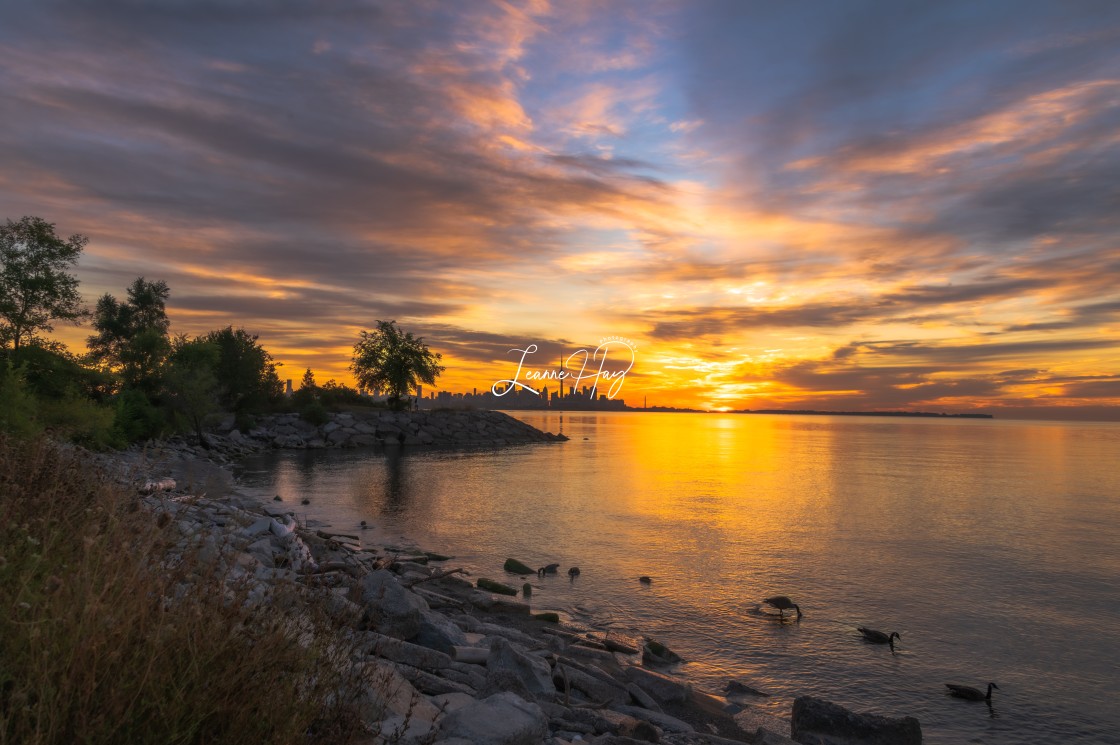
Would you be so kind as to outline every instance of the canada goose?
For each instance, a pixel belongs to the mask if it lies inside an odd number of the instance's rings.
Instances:
[[[797,611],[797,619],[800,620],[803,615],[798,605],[792,602],[790,598],[786,596],[775,596],[763,600],[764,603],[780,610],[780,618],[784,618],[784,610],[793,609]]]
[[[889,635],[880,631],[859,626],[858,630],[863,636],[865,640],[874,643],[881,644],[885,643],[890,645],[892,653],[894,652],[894,639],[898,638],[901,642],[901,638],[898,632],[891,632]]]
[[[571,567],[568,571],[569,577],[573,580],[580,575],[580,569],[577,567]]]
[[[543,576],[547,574],[555,574],[560,566],[558,563],[552,563],[538,569],[538,576]]]
[[[975,701],[991,701],[992,689],[1000,689],[995,683],[989,682],[986,694],[975,688],[967,686],[946,683],[949,695],[959,698]]]

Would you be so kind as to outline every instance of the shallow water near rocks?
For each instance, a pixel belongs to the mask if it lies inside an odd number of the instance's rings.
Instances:
[[[559,610],[570,619],[596,628],[635,630],[662,641],[687,660],[677,671],[714,693],[732,677],[772,695],[742,700],[786,717],[795,696],[810,693],[861,711],[919,718],[928,743],[1120,742],[1120,712],[1114,702],[1120,683],[1120,550],[1120,424],[804,416],[611,413],[517,413],[513,415],[546,430],[569,434],[571,442],[480,450],[290,451],[261,454],[240,464],[241,482],[264,501],[278,493],[299,516],[351,532],[456,555],[452,565],[518,586],[524,581],[501,570],[507,556],[534,566],[560,562],[559,574],[531,578],[535,610]],[[984,687],[997,682],[992,706],[947,697],[944,682]],[[806,615],[800,622],[779,618],[758,604],[775,593],[790,595]],[[898,654],[861,640],[858,625],[901,633]],[[565,574],[570,565],[582,568],[574,582]],[[376,527],[361,533],[361,519]]]

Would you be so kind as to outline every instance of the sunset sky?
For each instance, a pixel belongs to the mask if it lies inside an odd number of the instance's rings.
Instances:
[[[554,366],[559,354],[621,336],[637,345],[636,362],[620,394],[628,403],[723,408],[980,410],[1011,417],[1120,419],[1120,2],[1005,2],[427,1],[197,0],[13,1],[0,14],[0,219],[36,215],[91,240],[77,269],[88,304],[107,291],[119,296],[136,275],[169,282],[172,331],[195,334],[232,324],[256,333],[297,385],[304,368],[351,383],[346,367],[359,330],[393,318],[444,355],[443,390],[483,388],[513,372],[516,348],[539,344],[539,367]],[[56,335],[81,352],[88,328],[60,327]]]

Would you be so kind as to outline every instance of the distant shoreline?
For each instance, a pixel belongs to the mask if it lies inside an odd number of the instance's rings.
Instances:
[[[810,415],[849,416],[901,417],[977,419],[993,419],[994,415],[975,413],[959,413],[955,414],[947,413],[896,411],[875,411],[871,412],[849,411],[794,410],[771,409],[764,410],[740,410],[727,413],[758,414],[787,414]]]
[[[717,414],[769,414],[792,415],[832,416],[890,417],[957,419],[994,419],[994,415],[977,413],[951,413],[900,411],[846,411],[773,409],[716,411],[686,408],[660,407],[632,407],[609,409],[581,408],[521,408],[514,406],[501,409],[503,411],[532,411],[546,413],[591,413],[595,412],[686,413]]]

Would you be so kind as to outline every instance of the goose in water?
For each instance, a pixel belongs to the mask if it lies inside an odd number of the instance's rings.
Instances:
[[[792,602],[790,598],[786,596],[775,596],[763,600],[764,603],[780,610],[780,618],[784,618],[784,610],[793,609],[797,611],[797,619],[800,620],[803,615],[798,605]]]
[[[894,639],[897,638],[901,642],[901,638],[898,632],[891,632],[889,635],[880,631],[859,626],[858,630],[863,636],[866,641],[879,644],[889,644],[893,654],[894,650]]]
[[[997,684],[989,682],[986,694],[975,688],[967,686],[946,683],[949,695],[967,700],[978,701],[986,701],[990,702],[993,689],[999,689]]]

